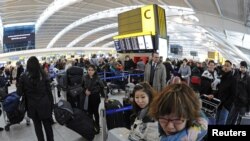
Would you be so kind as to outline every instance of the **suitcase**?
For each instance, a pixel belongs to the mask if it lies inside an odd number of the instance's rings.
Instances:
[[[74,107],[73,111],[74,109],[74,113],[73,117],[75,117],[67,123],[66,126],[67,127],[72,130],[76,132],[86,139],[90,141],[93,140],[95,135],[94,122],[86,113],[79,109],[75,109]]]
[[[124,127],[125,125],[124,121],[124,117],[123,112],[112,112],[113,111],[111,110],[116,110],[121,108],[123,107],[121,103],[120,102],[120,101],[113,99],[109,99],[105,101],[106,117],[107,126],[108,130],[118,127]],[[112,111],[110,112],[108,111]]]
[[[131,116],[133,113],[132,109],[130,110],[128,110],[124,111],[124,119],[125,127],[128,129],[130,129],[132,124],[131,121]],[[130,102],[130,98],[123,98],[123,107],[132,106],[132,103]]]
[[[128,137],[130,132],[131,131],[126,128],[115,128],[113,129],[108,132],[108,136],[107,141],[129,141]]]
[[[74,113],[70,103],[64,100],[60,100],[59,102],[55,104],[54,109],[55,118],[57,122],[61,125],[63,125],[73,118],[73,113]]]
[[[245,115],[240,117],[241,118],[240,121],[240,125],[250,125],[250,113],[246,113]]]

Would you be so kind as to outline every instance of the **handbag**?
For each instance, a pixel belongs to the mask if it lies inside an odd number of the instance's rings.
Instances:
[[[23,97],[22,95],[21,100],[18,105],[18,111],[21,113],[25,113],[26,111],[26,99],[24,95]]]
[[[79,95],[82,94],[83,94],[83,89],[81,85],[76,85],[78,86],[69,87],[69,90],[68,91],[70,96],[74,98]]]

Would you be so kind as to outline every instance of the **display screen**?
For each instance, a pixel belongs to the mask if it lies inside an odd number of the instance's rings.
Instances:
[[[190,51],[190,55],[193,56],[197,56],[198,52],[197,54],[197,51]]]
[[[168,50],[168,43],[167,39],[161,38],[159,38],[158,41],[158,47],[159,55],[163,57],[163,61],[164,60],[167,58]]]
[[[176,44],[172,44],[171,46],[170,44],[170,52],[177,55],[181,55],[182,53],[182,46]]]
[[[18,51],[21,50],[35,49],[35,25],[24,25],[20,26],[16,26],[6,27],[4,29],[4,36],[3,40],[4,48],[4,52]]]
[[[152,50],[153,48],[152,37],[148,35],[149,36],[144,36],[145,46],[146,50]]]
[[[125,38],[126,49],[127,51],[132,50],[132,46],[130,40],[130,38]]]
[[[145,49],[145,44],[144,37],[142,36],[138,36],[137,39],[138,39],[139,49],[141,50],[145,50],[146,48]]]
[[[137,37],[132,37],[130,38],[131,40],[133,50],[139,50],[139,47]]]
[[[117,52],[122,53],[140,53],[149,52],[153,52],[155,48],[154,47],[153,37],[149,35],[147,35],[143,36],[131,37],[115,40],[114,43],[115,47]]]
[[[120,42],[117,40],[115,40],[114,43],[115,47],[118,52],[122,50],[121,49]]]

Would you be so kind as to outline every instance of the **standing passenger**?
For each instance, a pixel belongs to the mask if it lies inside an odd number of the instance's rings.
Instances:
[[[155,52],[153,53],[152,54],[152,60],[148,63],[147,64],[145,68],[144,75],[144,81],[148,82],[155,90],[159,92],[165,87],[166,83],[166,73],[165,66],[160,62],[159,61],[159,54]]]
[[[240,74],[239,72],[238,76],[233,76],[236,77],[237,86],[236,89],[236,95],[234,99],[234,102],[227,121],[228,124],[234,124],[232,125],[239,124],[240,124],[240,117],[246,115],[244,114],[250,111],[250,77],[247,70],[247,64],[245,61],[241,61],[240,64]]]
[[[43,69],[41,67],[38,60],[35,56],[33,56],[28,59],[27,64],[27,71],[20,76],[19,84],[17,88],[17,93],[21,96],[25,96],[26,100],[28,116],[33,120],[34,125],[36,134],[38,141],[45,141],[43,133],[43,129],[42,127],[43,125],[46,133],[47,141],[54,141],[53,132],[51,124],[53,98],[49,82],[50,82],[48,77],[45,73]]]
[[[88,96],[88,105],[85,105],[87,103],[84,103],[84,107],[82,108],[87,111],[89,111],[88,112],[92,119],[93,115],[94,115],[94,119],[97,130],[97,133],[101,132],[100,131],[99,115],[99,111],[98,113],[100,102],[101,102],[100,95],[102,93],[104,89],[104,85],[100,79],[97,74],[95,65],[91,64],[90,64],[87,69],[87,74],[84,78],[83,82],[83,86],[85,94],[85,100]]]
[[[218,109],[217,114],[216,120],[216,124],[221,125],[225,125],[226,123],[229,112],[231,109],[235,95],[236,91],[236,82],[235,78],[232,74],[232,63],[228,60],[226,60],[224,65],[223,66],[222,71],[222,75],[220,84],[218,90],[218,96],[215,97],[221,100],[221,103]]]

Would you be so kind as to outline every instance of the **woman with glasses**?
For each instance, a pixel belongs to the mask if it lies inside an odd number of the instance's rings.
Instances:
[[[132,126],[131,127],[131,131],[129,137],[130,140],[134,141],[141,140],[145,140],[149,141],[153,140],[151,136],[149,139],[149,134],[147,131],[150,123],[154,124],[155,122],[152,117],[151,117],[148,115],[149,107],[150,106],[153,99],[153,95],[154,93],[152,88],[147,82],[143,82],[138,84],[134,87],[133,93],[132,91],[133,99],[133,103],[134,116],[135,118]],[[157,124],[156,122],[155,131],[156,134],[153,134],[158,138],[159,136],[158,131]],[[132,118],[133,116],[133,115],[131,116]],[[152,130],[151,130],[149,131],[154,131]]]
[[[201,111],[201,104],[198,97],[191,88],[184,84],[172,84],[165,88],[154,100],[151,105],[150,110],[150,115],[159,121],[160,129],[161,141],[175,141],[179,140],[198,141],[202,140],[205,135],[206,135],[207,131],[208,122],[204,115]]]
[[[100,93],[102,93],[104,88],[104,84],[103,83],[98,76],[96,71],[96,67],[94,65],[90,64],[87,68],[87,74],[84,78],[83,83],[83,87],[85,95],[85,99],[87,98],[88,98],[88,102],[85,100],[84,101],[83,109],[86,110],[91,117],[92,118],[94,114],[94,120],[96,128],[96,133],[97,135],[100,131],[99,115],[98,108],[99,110],[100,101],[101,103]]]

